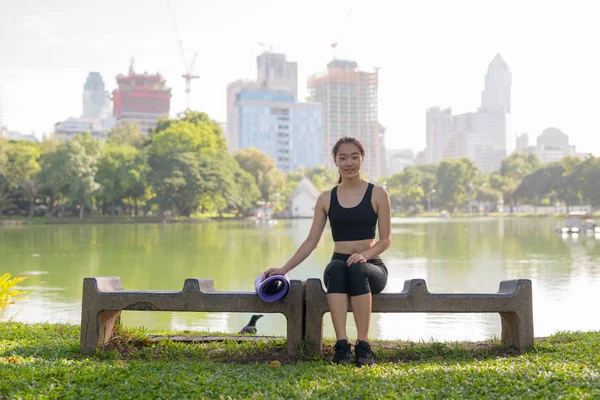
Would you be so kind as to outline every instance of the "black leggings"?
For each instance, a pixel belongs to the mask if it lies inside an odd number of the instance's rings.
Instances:
[[[376,294],[381,292],[385,287],[387,282],[388,272],[386,267],[380,257],[376,257],[365,262],[352,264],[348,266],[346,262],[350,255],[337,253],[333,253],[332,259],[324,271],[324,282],[327,289],[327,293],[343,293],[352,296],[357,296],[369,293]]]

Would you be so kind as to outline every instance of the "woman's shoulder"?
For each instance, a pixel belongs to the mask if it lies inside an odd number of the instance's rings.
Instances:
[[[385,197],[388,196],[388,192],[387,191],[383,186],[380,186],[373,184],[373,195],[377,196],[381,196]]]
[[[329,189],[322,192],[320,194],[318,198],[318,201],[326,201],[328,202],[331,197],[331,194],[333,189]]]

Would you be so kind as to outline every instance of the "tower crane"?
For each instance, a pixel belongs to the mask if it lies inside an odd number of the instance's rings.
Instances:
[[[193,75],[193,71],[198,52],[196,52],[190,64],[187,63],[183,47],[183,43],[180,37],[177,25],[175,16],[170,0],[167,0],[171,16],[172,22],[178,43],[182,60],[185,68],[185,72],[182,76],[185,80],[185,88],[187,108],[190,109],[190,104],[191,82],[194,79],[199,79],[199,75]]]

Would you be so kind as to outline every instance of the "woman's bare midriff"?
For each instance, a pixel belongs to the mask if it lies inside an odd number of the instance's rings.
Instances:
[[[366,240],[350,241],[342,241],[334,242],[334,252],[341,254],[347,254],[349,255],[355,253],[360,253],[367,250],[373,246],[375,242],[375,239],[364,239]]]

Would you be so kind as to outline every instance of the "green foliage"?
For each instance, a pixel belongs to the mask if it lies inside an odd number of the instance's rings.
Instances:
[[[186,112],[178,114],[178,119],[174,120],[163,119],[159,121],[156,128],[151,135],[150,153],[157,156],[178,152],[210,153],[215,154],[222,151],[226,151],[226,147],[225,140],[222,135],[222,130],[219,124],[209,118],[207,114],[195,112],[188,110]]]
[[[412,210],[416,211],[420,211],[420,206],[426,194],[422,185],[424,178],[423,174],[419,169],[412,167],[408,167],[403,172],[393,175],[386,183],[387,189],[389,193],[392,206],[393,209],[403,209],[408,211]]]
[[[21,277],[17,277],[11,278],[11,274],[5,272],[0,278],[0,314],[4,308],[18,300],[20,300],[19,295],[26,294],[26,292],[17,290],[15,288],[19,283],[27,279],[27,276]]]
[[[71,199],[79,203],[79,217],[83,217],[85,205],[91,201],[94,194],[99,187],[95,180],[98,167],[97,164],[101,149],[101,144],[99,140],[93,137],[87,132],[76,135],[75,138],[64,143],[64,150],[67,156],[67,176],[69,177],[66,188],[67,196]]]
[[[5,151],[6,162],[4,168],[4,175],[6,178],[9,189],[18,189],[21,184],[25,180],[30,179],[37,174],[40,169],[39,160],[42,148],[39,144],[23,141],[9,141]]]
[[[482,343],[423,343],[387,342],[384,346],[372,341],[378,365],[362,369],[330,363],[332,340],[326,343],[326,354],[295,362],[283,356],[284,341],[275,339],[264,343],[232,342],[188,344],[170,341],[148,342],[148,332],[134,332],[127,328],[108,349],[87,357],[79,354],[79,330],[77,326],[35,324],[1,323],[0,331],[0,398],[96,398],[101,399],[130,398],[134,392],[136,398],[281,398],[292,399],[315,398],[340,399],[414,398],[600,398],[600,384],[597,378],[599,362],[600,332],[561,333],[537,341],[535,349],[521,356],[493,341]],[[282,360],[281,368],[269,368],[269,360]]]
[[[96,176],[96,181],[100,186],[100,196],[107,201],[112,203],[112,213],[114,216],[114,204],[116,200],[120,200],[126,197],[139,198],[143,193],[142,188],[146,183],[146,175],[149,169],[145,153],[132,145],[123,143],[119,144],[112,142],[108,142],[104,147],[101,155],[98,161],[98,168]]]
[[[107,135],[107,143],[114,145],[128,145],[136,147],[140,147],[145,143],[145,138],[141,130],[137,124],[131,122],[127,122],[123,125],[120,125],[113,128]]]
[[[253,176],[260,191],[262,200],[268,202],[276,200],[276,193],[281,194],[285,184],[285,175],[276,168],[276,163],[274,159],[263,153],[259,150],[255,148],[250,148],[239,150],[234,153],[234,157],[239,164],[241,168],[248,172]]]
[[[339,172],[335,169],[329,168],[322,166],[310,169],[305,172],[305,176],[310,179],[315,186],[319,192],[323,192],[332,188],[336,185],[339,177]]]
[[[74,178],[69,176],[69,163],[70,159],[69,148],[64,144],[59,146],[53,151],[42,154],[40,161],[41,169],[37,177],[38,181],[41,186],[39,194],[47,199],[48,209],[47,216],[53,216],[55,205],[60,199],[68,194],[68,186],[69,180]]]
[[[436,174],[437,184],[437,191],[439,198],[440,206],[447,208],[451,211],[463,209],[466,205],[474,196],[472,184],[478,173],[478,169],[472,161],[466,158],[462,158],[458,160],[445,160],[441,162]]]

